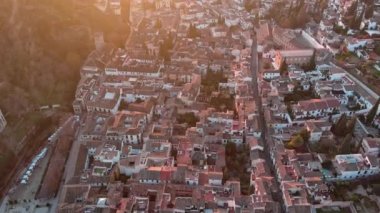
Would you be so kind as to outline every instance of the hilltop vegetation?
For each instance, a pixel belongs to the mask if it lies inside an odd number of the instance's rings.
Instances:
[[[66,110],[71,110],[71,105],[75,92],[76,86],[80,76],[79,71],[81,65],[89,53],[94,49],[93,34],[99,31],[104,32],[105,40],[118,46],[122,46],[129,32],[128,23],[123,22],[120,17],[99,11],[91,3],[78,5],[73,0],[14,0],[10,1],[0,0],[0,45],[2,49],[0,56],[1,65],[0,74],[0,108],[6,116],[8,125],[4,132],[0,134],[0,171],[8,171],[11,167],[7,164],[13,161],[14,156],[23,156],[23,148],[31,145],[34,141],[19,142],[27,135],[33,135],[40,136],[37,130],[46,123],[46,119],[50,119],[51,113],[45,113],[35,112],[35,109],[45,105],[60,104]]]
[[[278,24],[282,27],[289,28],[301,28],[305,26],[307,22],[313,19],[318,23],[322,18],[323,11],[327,6],[328,0],[316,0],[310,11],[307,4],[305,0],[298,0],[296,1],[292,1],[290,5],[287,7],[287,1],[278,1],[274,3],[268,13],[267,18],[275,20],[277,24]]]

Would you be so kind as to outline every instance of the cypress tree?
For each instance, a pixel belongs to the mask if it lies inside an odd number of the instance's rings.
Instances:
[[[332,126],[331,131],[335,134],[333,135],[341,136],[345,136],[347,120],[347,118],[346,114],[342,114],[338,121],[334,124]]]
[[[374,7],[373,3],[369,5],[367,5],[365,12],[365,18],[368,19],[372,18],[374,13]]]
[[[345,133],[346,135],[348,134],[352,135],[353,134],[356,122],[356,116],[353,117],[347,122],[346,127]]]
[[[351,134],[347,134],[344,138],[339,148],[339,153],[342,154],[349,154],[351,151],[352,136]]]
[[[366,117],[366,123],[367,125],[371,125],[373,123],[374,119],[377,114],[378,109],[380,102],[380,97],[375,104],[368,113]]]
[[[358,6],[358,2],[356,1],[354,1],[348,9],[346,14],[349,16],[353,16],[356,15],[357,8]]]
[[[283,60],[281,63],[279,70],[280,70],[281,74],[287,71],[288,70],[288,66],[286,62],[286,60]]]

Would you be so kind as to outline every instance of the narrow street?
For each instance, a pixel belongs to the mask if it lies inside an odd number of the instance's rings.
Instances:
[[[254,98],[259,116],[259,126],[261,130],[262,134],[261,135],[261,139],[263,143],[266,161],[268,164],[272,173],[274,174],[275,168],[271,159],[270,154],[272,148],[267,140],[269,137],[266,124],[265,122],[264,111],[262,104],[262,100],[261,95],[259,89],[259,75],[261,71],[262,67],[262,56],[257,52],[258,47],[256,34],[254,34],[251,49],[251,64],[252,82],[253,98]],[[273,193],[273,197],[276,198],[279,203],[280,201],[281,212],[284,212],[282,195],[279,184],[276,179],[275,184],[275,192]]]

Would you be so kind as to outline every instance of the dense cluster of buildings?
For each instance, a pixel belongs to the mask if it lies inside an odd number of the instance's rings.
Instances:
[[[74,112],[81,116],[81,125],[76,143],[80,144],[73,177],[66,180],[59,198],[58,212],[86,211],[150,212],[311,212],[326,208],[338,209],[350,212],[356,212],[351,201],[338,202],[332,198],[332,184],[336,182],[358,180],[379,174],[380,139],[373,135],[369,138],[368,129],[357,117],[367,114],[376,104],[377,96],[334,62],[334,43],[339,41],[329,37],[331,30],[328,24],[337,18],[347,1],[330,1],[320,24],[309,24],[306,30],[283,29],[270,21],[260,21],[253,32],[255,15],[246,11],[243,1],[208,1],[162,0],[154,2],[154,10],[147,10],[143,7],[146,1],[131,1],[131,33],[124,48],[116,48],[103,42],[101,33],[96,35],[97,48],[88,57],[81,68],[81,79],[78,85],[73,104]],[[337,153],[333,156],[310,149],[332,141],[339,147],[341,141],[331,130],[343,114],[356,119],[353,146],[358,147],[355,153]],[[244,146],[249,156],[247,162],[237,162],[248,175],[248,179],[240,178],[239,174],[231,174],[227,158],[231,159],[230,143],[237,149]],[[354,46],[353,39],[347,36],[344,45],[350,51],[359,49],[361,44],[368,45],[369,39]],[[216,84],[212,91],[206,90],[212,80],[207,76],[223,76],[224,80]],[[264,1],[258,11],[264,15],[273,1]],[[256,56],[253,49],[258,49],[259,70],[251,70]],[[314,1],[307,1],[310,11]],[[257,72],[258,79],[254,79],[252,72]],[[259,88],[259,94],[255,94],[254,86]],[[118,1],[110,1],[115,8]],[[296,146],[292,143],[303,140]]]

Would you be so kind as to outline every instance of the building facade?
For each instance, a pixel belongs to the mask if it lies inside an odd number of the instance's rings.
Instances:
[[[314,50],[310,49],[307,49],[303,50],[285,50],[277,51],[275,57],[275,63],[277,67],[280,67],[282,63],[282,62],[286,62],[286,64],[290,65],[290,64],[302,66],[303,65],[305,65],[309,63],[314,54]]]

